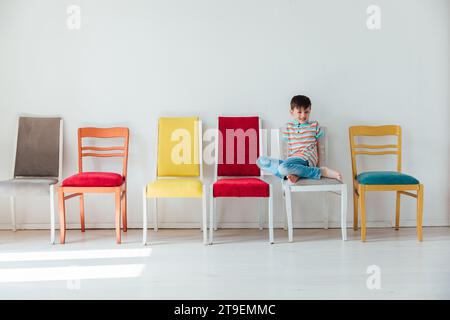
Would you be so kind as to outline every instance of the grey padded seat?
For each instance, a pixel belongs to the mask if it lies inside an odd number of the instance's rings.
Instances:
[[[53,178],[16,178],[10,180],[0,181],[0,194],[11,196],[31,195],[42,196],[49,195],[50,189],[50,185],[55,184],[59,181]]]
[[[343,183],[339,181],[338,180],[329,178],[313,179],[308,179],[300,178],[295,184],[291,184],[291,186],[298,186],[317,185],[333,185],[335,184],[338,185]]]

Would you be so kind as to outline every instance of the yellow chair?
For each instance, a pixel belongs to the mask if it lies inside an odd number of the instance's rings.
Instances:
[[[197,117],[188,117],[186,118],[160,118],[158,122],[158,135],[157,156],[156,181],[150,183],[143,188],[143,244],[147,244],[147,199],[150,198],[154,199],[154,230],[158,231],[158,199],[163,198],[202,198],[202,216],[203,244],[207,244],[206,198],[206,190],[203,183],[202,146],[202,121]]]
[[[351,154],[353,181],[354,209],[354,230],[358,230],[358,203],[361,208],[361,240],[366,241],[365,191],[396,191],[396,218],[395,229],[399,230],[400,208],[400,195],[406,195],[417,199],[417,234],[419,242],[423,240],[422,229],[423,207],[423,193],[424,187],[418,180],[411,176],[401,173],[401,127],[396,125],[387,125],[383,126],[353,126],[349,128],[349,133]],[[356,161],[356,155],[386,155],[393,154],[397,156],[397,171],[370,171],[357,174]],[[372,144],[356,144],[355,138],[359,136],[397,136],[397,144],[386,144],[382,145]],[[416,193],[409,192],[416,191]]]

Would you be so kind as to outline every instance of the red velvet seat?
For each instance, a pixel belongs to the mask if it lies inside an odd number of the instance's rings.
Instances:
[[[108,172],[83,172],[71,176],[65,179],[62,183],[62,187],[117,187],[122,185],[124,181],[124,177],[120,174]]]
[[[268,183],[258,178],[224,178],[219,180],[213,184],[213,196],[216,197],[270,197],[270,188]]]

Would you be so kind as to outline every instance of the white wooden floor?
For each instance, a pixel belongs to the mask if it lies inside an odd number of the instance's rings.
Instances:
[[[424,228],[424,243],[416,242],[415,228],[404,228],[399,231],[391,229],[368,229],[368,243],[359,242],[359,233],[349,229],[347,242],[340,241],[340,229],[295,229],[294,243],[287,243],[287,231],[275,230],[275,245],[268,245],[267,230],[233,229],[218,230],[215,234],[215,245],[205,247],[201,242],[201,232],[197,230],[170,230],[160,229],[157,233],[149,232],[152,245],[145,247],[141,245],[141,230],[131,230],[124,236],[122,246],[114,243],[114,230],[88,230],[83,234],[77,230],[68,231],[65,245],[49,245],[49,231],[0,231],[0,299],[414,299],[450,299],[450,228]],[[368,277],[367,268],[372,265],[379,266],[381,288],[369,290],[366,284]]]

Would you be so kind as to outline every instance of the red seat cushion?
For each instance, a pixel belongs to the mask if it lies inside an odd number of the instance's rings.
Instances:
[[[124,177],[120,174],[108,172],[83,172],[71,176],[65,179],[62,184],[63,187],[114,187],[121,186],[124,181]]]
[[[216,197],[269,197],[269,192],[270,192],[268,183],[258,178],[224,178],[219,180],[213,184],[213,196]]]

